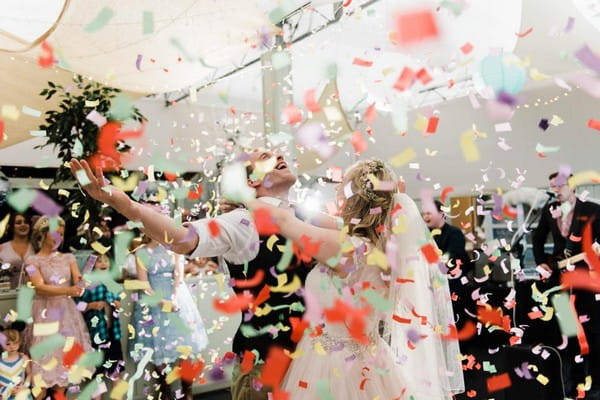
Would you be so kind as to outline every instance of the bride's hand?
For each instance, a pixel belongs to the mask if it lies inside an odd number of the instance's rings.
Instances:
[[[129,197],[120,189],[106,184],[101,168],[97,168],[96,173],[93,173],[88,163],[84,160],[71,159],[70,166],[72,173],[81,185],[85,192],[91,197],[101,202],[105,203],[118,210],[122,211],[129,207],[130,201]],[[87,178],[88,182],[81,182],[80,177]]]

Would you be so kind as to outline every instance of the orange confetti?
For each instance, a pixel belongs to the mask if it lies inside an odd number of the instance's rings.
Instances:
[[[400,75],[394,84],[393,88],[400,91],[403,91],[411,87],[416,77],[416,73],[411,69],[407,67],[404,67]]]
[[[467,54],[468,54],[472,51],[474,47],[473,46],[469,41],[462,46],[460,48],[461,52],[466,55]]]
[[[356,57],[355,59],[354,57],[352,64],[364,67],[371,67],[373,64],[373,62],[368,60],[366,60]]]
[[[360,153],[366,151],[368,147],[367,143],[362,134],[360,131],[354,131],[352,134],[351,139],[351,143],[355,151],[355,152]]]
[[[178,369],[178,373],[181,379],[187,383],[191,383],[195,381],[199,376],[202,372],[204,368],[204,361],[200,360],[193,363],[191,361],[183,359],[185,360],[181,360]]]
[[[222,313],[227,314],[235,314],[248,309],[253,299],[253,297],[249,295],[236,295],[238,296],[233,296],[228,299],[223,299],[217,298],[213,299],[213,305],[214,309]]]
[[[53,66],[54,64],[54,57],[53,48],[45,41],[43,41],[41,45],[42,53],[38,58],[38,63],[40,67],[45,68],[49,68]]]
[[[122,123],[118,121],[110,121],[101,127],[98,136],[98,149],[96,153],[90,157],[88,161],[93,170],[99,167],[105,170],[118,170],[122,163],[122,155],[117,149],[117,143],[122,140],[130,138],[139,138],[143,133],[144,127],[138,130],[132,131],[121,131]]]
[[[77,361],[85,352],[82,346],[78,342],[74,342],[74,343],[69,351],[64,353],[62,362],[64,367],[68,369],[76,363]]]
[[[439,255],[436,250],[435,246],[431,243],[428,243],[428,244],[421,247],[421,251],[425,258],[428,263],[431,264],[437,262],[439,259]]]
[[[270,289],[268,285],[265,285],[261,290],[256,298],[252,304],[252,309],[254,309],[259,306],[263,303],[270,298]]]
[[[172,182],[174,182],[177,178],[177,174],[175,173],[167,172],[163,172],[163,175],[167,181]]]
[[[253,212],[253,217],[255,225],[259,235],[269,236],[273,234],[278,234],[280,230],[278,225],[274,223],[273,219],[271,214],[267,208],[261,207],[263,208],[256,208]]]
[[[436,132],[439,121],[439,117],[430,117],[428,123],[426,130],[426,133],[431,134],[435,133]]]
[[[517,218],[518,215],[517,210],[512,208],[505,204],[503,208],[503,212],[508,218],[513,219]]]
[[[586,260],[591,270],[598,272],[600,272],[600,257],[595,252],[592,246],[593,242],[592,227],[592,220],[585,225],[583,233],[583,239],[582,246],[584,251],[586,255]]]
[[[258,285],[263,281],[265,273],[263,270],[257,270],[256,273],[253,278],[245,280],[235,280],[235,285],[233,285],[237,288],[247,288],[254,287]]]
[[[211,237],[215,237],[219,235],[220,233],[220,227],[216,221],[214,220],[210,220],[208,224],[209,234],[210,232]]]
[[[300,380],[298,382],[298,386],[302,388],[307,389],[308,387],[308,382],[307,382]]]
[[[515,33],[519,38],[523,38],[530,34],[533,30],[533,27],[531,27],[522,33]]]
[[[425,68],[421,68],[416,74],[416,78],[419,79],[422,84],[425,85],[431,81],[433,80]]]
[[[253,369],[255,357],[256,357],[254,352],[247,350],[246,349],[243,355],[242,360],[242,361],[240,365],[241,373],[243,374],[248,373]]]
[[[316,113],[321,111],[321,107],[316,100],[316,93],[315,89],[310,89],[305,92],[304,100],[306,109],[310,111],[311,112]]]
[[[286,354],[282,348],[273,345],[269,350],[264,366],[263,366],[261,375],[259,380],[265,385],[278,389],[292,359]]]
[[[600,130],[600,121],[598,120],[590,119],[588,122],[587,126],[590,128],[597,130]]]
[[[501,309],[494,309],[486,307],[480,307],[478,311],[478,319],[483,322],[487,324],[488,323],[492,325],[499,326],[503,326],[503,314]]]
[[[300,111],[295,105],[290,103],[286,107],[283,112],[285,118],[285,122],[290,125],[295,125],[301,122],[302,120],[302,115]]]
[[[407,12],[398,14],[396,18],[397,36],[397,40],[401,45],[406,46],[420,42],[424,40],[436,38],[439,33],[435,17],[431,10],[427,9],[423,10]]]
[[[291,340],[296,343],[300,341],[303,336],[305,330],[310,326],[309,322],[302,319],[298,317],[290,317],[290,324],[292,328]]]
[[[198,185],[196,189],[190,189],[190,191],[188,193],[187,198],[191,200],[197,200],[201,197],[203,193],[203,189],[202,185]]]
[[[440,196],[441,202],[444,203],[446,202],[446,198],[448,194],[454,191],[454,188],[450,186],[444,188],[443,189]]]
[[[503,374],[493,375],[487,379],[487,387],[489,393],[493,392],[508,388],[512,385],[509,374],[507,373],[501,373]]]

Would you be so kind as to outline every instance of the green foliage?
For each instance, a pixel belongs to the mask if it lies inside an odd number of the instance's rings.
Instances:
[[[56,173],[52,186],[60,182],[74,180],[69,168],[64,165],[73,158],[82,158],[87,159],[98,151],[98,143],[99,127],[93,122],[85,117],[94,110],[100,114],[108,118],[112,100],[121,93],[120,89],[108,87],[96,82],[85,80],[80,74],[73,77],[73,84],[65,87],[53,82],[48,82],[48,86],[40,92],[40,96],[44,96],[47,101],[57,95],[61,100],[57,110],[50,110],[45,112],[45,123],[38,128],[46,132],[46,143],[35,147],[40,148],[52,145],[62,162]],[[101,204],[84,195],[80,190],[71,193],[67,206],[71,208],[73,204],[79,203],[75,210],[83,217],[84,209],[90,212],[89,221],[92,228],[99,222],[101,211]],[[145,121],[145,117],[134,107],[133,119],[139,122]],[[123,143],[118,143],[117,148],[121,151],[127,150],[128,146]]]

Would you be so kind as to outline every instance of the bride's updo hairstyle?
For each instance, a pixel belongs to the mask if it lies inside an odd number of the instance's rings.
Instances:
[[[35,252],[39,252],[46,237],[50,229],[51,218],[47,216],[41,216],[37,221],[34,226],[32,231],[31,242],[32,247]],[[58,222],[58,226],[65,227],[65,222],[61,217],[57,217]]]
[[[386,244],[382,241],[389,229],[389,218],[394,196],[398,191],[394,172],[380,160],[367,160],[355,163],[346,173],[343,180],[344,192],[347,196],[347,185],[350,184],[352,195],[346,199],[341,212],[341,216],[345,225],[349,227],[349,235],[368,238],[377,248],[382,248]],[[389,182],[393,183],[391,188]]]

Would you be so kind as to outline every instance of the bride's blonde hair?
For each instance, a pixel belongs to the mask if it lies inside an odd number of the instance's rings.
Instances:
[[[343,185],[351,184],[352,196],[346,199],[341,211],[341,216],[345,225],[349,227],[349,235],[368,238],[378,248],[383,249],[385,245],[385,239],[390,227],[391,220],[390,215],[394,197],[398,191],[394,172],[380,160],[365,160],[356,163],[346,172]],[[378,190],[379,182],[393,182],[393,190]],[[381,210],[377,210],[379,206]]]
[[[50,228],[50,217],[46,216],[41,216],[37,221],[34,226],[32,231],[31,244],[33,249],[36,253],[39,252]],[[65,221],[60,217],[56,217],[58,221],[58,226],[65,227]]]

